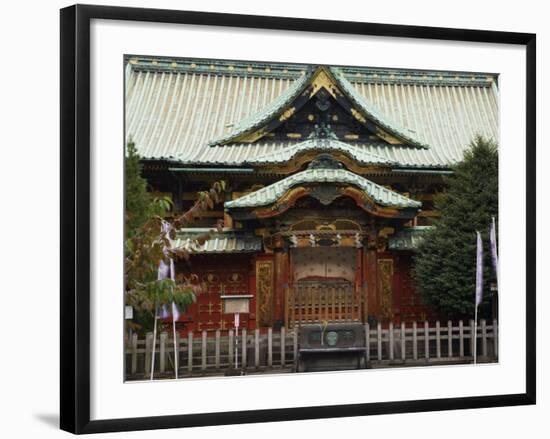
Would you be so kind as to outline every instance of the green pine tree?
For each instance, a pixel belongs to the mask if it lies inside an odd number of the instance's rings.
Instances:
[[[153,200],[150,194],[147,190],[147,182],[141,175],[141,169],[140,158],[137,152],[134,142],[128,141],[125,160],[125,197],[126,235],[126,239],[132,238],[151,216],[153,212],[152,204]]]
[[[484,260],[484,307],[482,312],[487,313],[491,296],[490,283],[495,277],[492,269],[489,239],[489,231],[493,215],[497,220],[498,208],[498,150],[496,144],[479,136],[474,139],[461,162],[454,167],[454,173],[447,180],[448,189],[436,198],[435,206],[441,215],[432,228],[425,236],[419,247],[415,260],[415,276],[418,290],[426,304],[435,310],[450,315],[468,315],[473,313],[476,277],[476,231],[480,232],[483,240]]]

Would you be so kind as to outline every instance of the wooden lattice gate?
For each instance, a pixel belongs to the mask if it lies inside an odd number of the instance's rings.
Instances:
[[[287,288],[286,293],[286,301],[285,318],[287,327],[292,328],[296,325],[308,323],[325,322],[338,322],[361,321],[362,311],[362,303],[360,291],[358,291],[349,283],[328,283],[314,282],[312,283],[303,283]]]

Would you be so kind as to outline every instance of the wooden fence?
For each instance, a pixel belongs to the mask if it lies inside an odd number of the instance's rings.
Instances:
[[[236,336],[232,329],[223,335],[218,330],[212,337],[206,331],[196,334],[191,332],[184,338],[176,337],[179,376],[222,375],[229,372],[235,372],[235,359],[238,363],[237,369],[246,373],[279,372],[295,372],[299,346],[299,327],[288,332],[283,326],[278,332],[270,328],[265,331],[255,330],[249,333],[244,329]],[[370,326],[364,324],[367,367],[379,367],[455,363],[468,363],[473,361],[474,323],[472,319],[466,325],[462,320],[455,324],[450,321],[445,324],[422,322]],[[146,379],[150,377],[153,347],[153,336],[151,332],[143,339],[139,339],[135,333],[126,346],[126,379]],[[498,360],[498,326],[496,320],[489,324],[482,319],[477,326],[477,361],[482,362],[492,362]],[[174,343],[168,333],[162,332],[155,345],[154,378],[172,378],[174,374]]]

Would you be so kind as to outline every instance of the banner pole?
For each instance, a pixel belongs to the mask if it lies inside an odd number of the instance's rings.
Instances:
[[[153,342],[152,352],[151,363],[151,367],[150,380],[153,380],[154,369],[155,361],[155,353],[156,343],[157,323],[158,312],[158,308],[155,304],[155,317],[154,321]]]
[[[175,375],[175,379],[178,379],[178,349],[176,336],[176,332],[175,313],[174,314],[175,305],[173,301],[172,304],[172,328],[173,334],[174,356],[174,363]]]
[[[476,303],[475,307],[474,322],[474,333],[472,334],[473,340],[473,357],[474,365],[476,364],[477,356],[477,311],[478,307]]]

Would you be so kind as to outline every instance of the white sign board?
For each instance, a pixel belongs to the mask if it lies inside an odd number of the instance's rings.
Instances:
[[[224,313],[249,313],[249,300],[237,299],[226,299],[224,302]]]
[[[249,313],[250,299],[254,296],[250,295],[226,295],[221,297],[223,305],[223,312],[227,314],[236,313]]]

